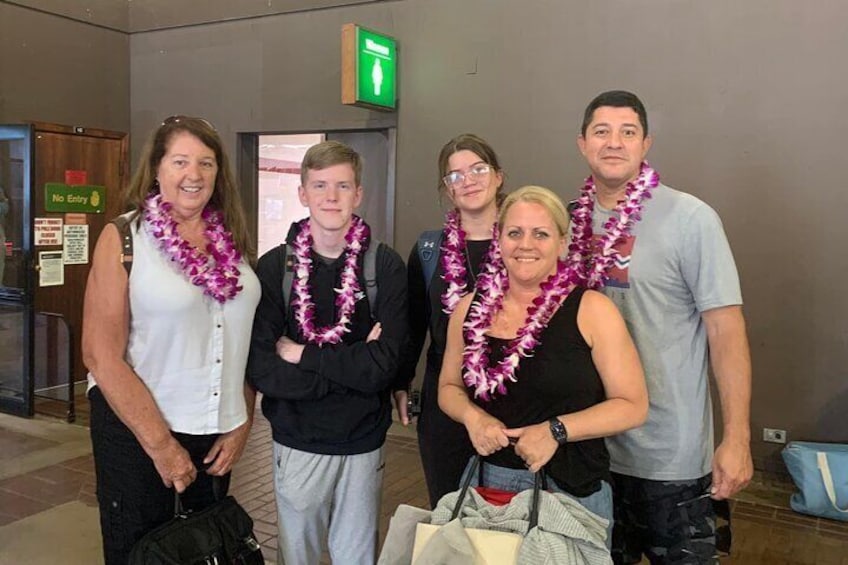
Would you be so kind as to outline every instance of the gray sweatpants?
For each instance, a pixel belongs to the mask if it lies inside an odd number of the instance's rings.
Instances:
[[[323,548],[327,546],[333,563],[356,565],[374,565],[376,558],[377,536],[384,461],[382,448],[367,453],[347,456],[314,454],[289,448],[274,442],[275,482],[278,522],[278,564],[299,565],[317,565],[321,558]]]

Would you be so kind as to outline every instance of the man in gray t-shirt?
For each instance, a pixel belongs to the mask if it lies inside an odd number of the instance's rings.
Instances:
[[[715,547],[715,512],[707,494],[717,501],[728,498],[747,484],[752,474],[749,417],[751,370],[739,282],[733,257],[718,215],[705,202],[661,184],[650,190],[651,198],[643,200],[642,217],[619,244],[603,290],[618,306],[627,323],[643,363],[650,399],[649,419],[644,426],[607,439],[614,481],[615,519],[612,554],[616,563],[638,563],[644,552],[652,563],[718,563]],[[636,182],[651,143],[644,106],[633,93],[612,90],[596,97],[587,107],[578,144],[591,169],[596,192],[591,228],[595,237],[604,234],[607,220],[618,215],[616,207],[624,198],[628,183]],[[713,427],[707,369],[710,359],[720,395],[723,424],[722,441],[713,454]]]

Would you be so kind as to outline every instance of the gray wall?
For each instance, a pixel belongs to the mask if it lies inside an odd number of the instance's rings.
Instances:
[[[201,114],[214,122],[233,150],[238,131],[289,132],[398,126],[396,244],[404,255],[420,230],[440,224],[440,214],[435,192],[437,150],[450,136],[472,130],[489,139],[501,154],[512,188],[529,182],[551,186],[566,198],[574,194],[587,170],[573,144],[583,107],[595,93],[613,87],[637,91],[648,106],[655,143],[649,158],[666,183],[695,194],[712,204],[723,218],[742,276],[755,373],[752,425],[758,467],[774,464],[778,447],[760,442],[762,426],[788,429],[790,439],[848,440],[845,414],[848,409],[848,301],[841,299],[839,283],[848,274],[848,256],[843,249],[848,192],[842,189],[843,143],[848,82],[838,58],[848,50],[844,24],[848,8],[837,0],[717,0],[571,1],[553,0],[401,0],[349,6],[303,11],[304,2],[276,3],[275,15],[262,16],[260,2],[246,2],[244,11],[227,10],[221,2],[211,4],[227,22],[202,24],[209,14],[196,15],[197,3],[135,0],[128,14],[133,153],[147,132],[165,116],[177,113]],[[80,113],[91,121],[120,121],[121,110],[111,117],[110,104],[120,104],[121,76],[113,61],[124,53],[120,38],[87,29],[82,37],[93,46],[94,63],[79,61],[80,46],[68,29],[45,16],[27,15],[27,27],[3,23],[0,119],[6,121],[38,109],[58,122]],[[339,104],[339,37],[342,23],[355,22],[396,36],[401,56],[400,107],[396,115],[345,107]],[[32,40],[28,31],[47,25],[54,47],[41,58],[21,51],[20,44]],[[70,103],[42,91],[42,83],[85,90]],[[16,60],[26,88],[9,98],[10,60]],[[6,22],[21,9],[0,4],[0,21]],[[142,30],[196,23],[157,31]]]
[[[41,4],[40,9],[64,8],[68,14],[56,15],[0,1],[0,123],[15,123],[23,121],[40,121],[128,132],[130,123],[129,38],[125,32],[108,27],[114,25],[120,26],[126,19],[126,5],[112,1],[89,2],[89,9],[56,0],[45,2],[27,2],[27,4]]]
[[[377,29],[392,28],[393,10],[368,6],[358,9],[337,9],[283,15],[135,34],[131,36],[132,143],[134,155],[141,148],[139,141],[165,116],[182,113],[204,116],[212,122],[228,142],[234,146],[236,132],[292,132],[391,127],[397,122],[395,115],[342,106],[340,102],[339,43],[341,26],[362,11],[372,14],[369,19]]]
[[[565,197],[573,196],[587,170],[574,144],[582,108],[595,93],[610,88],[632,89],[646,101],[656,142],[649,157],[667,183],[700,196],[716,208],[723,218],[741,273],[754,360],[753,446],[759,468],[775,465],[778,446],[761,443],[762,426],[788,429],[790,439],[848,440],[844,415],[848,409],[848,301],[842,300],[839,284],[848,275],[848,256],[843,249],[848,193],[841,185],[848,79],[834,58],[848,50],[844,24],[848,8],[839,1],[751,0],[675,0],[619,1],[408,0],[284,15],[133,35],[131,41],[133,132],[134,140],[164,115],[183,111],[209,116],[234,144],[236,131],[286,131],[378,127],[393,122],[394,116],[339,105],[339,30],[343,23],[352,21],[396,36],[401,55],[398,125],[396,245],[404,255],[420,231],[439,224],[440,215],[435,192],[437,150],[448,138],[462,131],[474,131],[489,139],[501,153],[512,188],[528,183],[548,185]]]

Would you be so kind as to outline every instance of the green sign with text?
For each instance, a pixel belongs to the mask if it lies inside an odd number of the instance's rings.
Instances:
[[[103,213],[105,206],[106,187],[90,185],[69,185],[62,183],[45,183],[45,212],[68,212]]]
[[[375,33],[357,26],[356,51],[357,101],[380,107],[394,109],[396,105],[397,61],[397,44],[393,38]]]

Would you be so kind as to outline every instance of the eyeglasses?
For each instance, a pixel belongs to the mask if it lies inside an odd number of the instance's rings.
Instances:
[[[466,180],[473,182],[489,174],[493,168],[491,165],[484,163],[480,163],[475,165],[465,173],[454,171],[445,176],[442,180],[448,188],[458,188],[462,186]]]
[[[200,122],[212,130],[217,132],[217,131],[214,125],[206,119],[197,117],[193,117],[182,115],[174,115],[165,119],[160,125],[163,126],[182,123],[180,122],[195,121]]]

